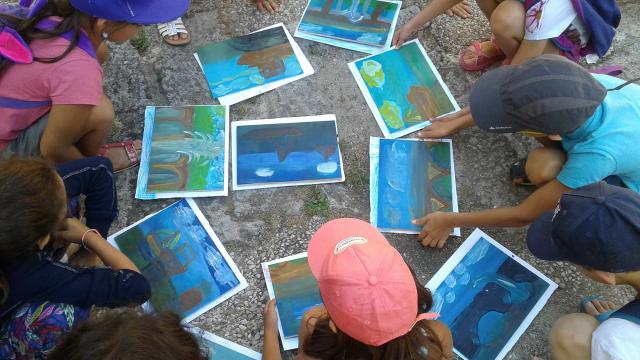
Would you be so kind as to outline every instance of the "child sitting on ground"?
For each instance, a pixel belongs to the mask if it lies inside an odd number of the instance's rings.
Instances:
[[[437,314],[428,313],[433,301],[431,294],[417,279],[398,251],[390,245],[381,233],[368,223],[355,219],[338,219],[326,223],[313,235],[308,247],[308,261],[312,272],[319,284],[323,304],[306,312],[300,325],[298,359],[355,359],[360,360],[377,359],[382,360],[453,359],[451,334],[446,325],[436,320]],[[265,347],[263,355],[273,359],[279,358],[277,325],[265,330]],[[265,327],[268,320],[265,316]]]
[[[442,247],[453,227],[479,227],[486,226],[515,227],[528,225],[545,212],[553,209],[564,192],[604,180],[613,184],[623,186],[640,193],[640,144],[637,139],[640,129],[640,86],[608,75],[592,74],[580,66],[558,55],[544,55],[522,64],[499,68],[486,73],[475,83],[470,95],[468,107],[450,116],[438,119],[418,134],[422,137],[441,137],[474,125],[490,133],[520,133],[539,137],[543,146],[532,150],[527,157],[514,163],[511,168],[512,180],[516,183],[529,183],[538,187],[531,195],[519,204],[511,207],[501,207],[466,213],[433,212],[413,222],[424,227],[418,237],[425,246]],[[549,142],[549,137],[562,140]]]
[[[555,211],[547,212],[532,224],[527,235],[528,248],[536,257],[551,261],[565,261],[573,263],[583,275],[602,284],[631,286],[636,291],[636,297],[617,311],[612,303],[603,298],[593,296],[584,298],[580,307],[581,313],[569,314],[557,320],[549,336],[552,358],[557,360],[572,359],[637,359],[640,352],[640,256],[640,195],[628,189],[600,182],[573,191],[562,196]]]
[[[461,54],[459,61],[461,67],[468,71],[482,71],[500,61],[507,63],[518,64],[542,54],[561,54],[573,60],[577,60],[588,54],[594,54],[601,57],[608,51],[620,20],[620,12],[615,0],[475,0],[490,23],[493,35],[491,40],[479,41],[475,42]],[[424,9],[396,32],[393,41],[394,46],[400,46],[423,25],[441,14],[459,0],[432,0]]]
[[[96,2],[88,0],[35,0],[26,18],[0,14],[0,71],[0,158],[15,155],[40,155],[59,164],[89,156],[105,155],[110,158],[116,171],[137,165],[141,145],[139,141],[129,141],[103,146],[114,121],[114,110],[110,101],[103,93],[102,84],[103,76],[100,64],[107,60],[108,52],[105,41],[124,42],[136,34],[141,24],[159,23],[177,17],[186,11],[188,0],[121,0]]]
[[[26,159],[22,160],[13,159],[0,162],[0,191],[3,201],[0,211],[0,276],[2,280],[0,305],[0,358],[29,357],[41,358],[47,354],[61,334],[70,330],[73,325],[87,317],[89,308],[95,305],[113,307],[143,304],[150,296],[150,285],[137,268],[126,256],[113,247],[94,229],[90,229],[76,219],[68,218],[67,199],[63,181],[53,168],[41,160]],[[86,268],[72,266],[55,261],[45,249],[52,239],[80,245],[92,253],[108,267],[104,268]],[[100,226],[105,236],[114,215],[108,207],[104,213],[96,212],[93,204],[87,211],[87,219]],[[98,177],[85,177],[89,182]],[[82,171],[81,167],[75,167],[76,171]]]

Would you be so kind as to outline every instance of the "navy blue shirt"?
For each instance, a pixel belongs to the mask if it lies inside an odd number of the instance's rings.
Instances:
[[[0,320],[4,318],[20,305],[29,302],[47,301],[57,303],[64,303],[84,308],[88,308],[94,305],[104,307],[115,307],[131,305],[139,305],[147,301],[151,295],[150,285],[143,275],[131,270],[123,270],[115,271],[109,268],[77,268],[53,260],[44,252],[38,252],[24,261],[6,267],[2,269],[9,286],[9,296],[7,300],[0,308]]]

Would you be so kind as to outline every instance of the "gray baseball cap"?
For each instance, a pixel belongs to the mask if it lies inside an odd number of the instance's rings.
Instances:
[[[518,65],[505,66],[486,73],[475,84],[470,93],[470,108],[476,125],[486,131],[497,133],[510,133],[525,130],[532,130],[550,134],[567,134],[575,130],[591,116],[604,99],[608,90],[596,80],[587,70],[563,57],[555,55],[544,55]]]

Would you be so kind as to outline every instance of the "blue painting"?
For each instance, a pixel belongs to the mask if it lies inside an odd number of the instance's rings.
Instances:
[[[476,230],[435,276],[428,286],[434,293],[434,311],[440,314],[440,320],[447,324],[452,333],[456,352],[467,359],[501,359],[515,343],[546,302],[557,285],[526,263],[499,245],[480,230]],[[440,284],[433,283],[437,279]]]
[[[303,70],[286,33],[283,26],[277,26],[246,35],[215,43],[207,44],[198,49],[196,53],[206,78],[213,97],[217,98],[238,92],[302,74]]]
[[[376,48],[381,49],[390,43],[397,17],[401,7],[401,2],[392,2],[376,0],[310,0],[299,26],[297,36],[306,37],[299,34],[304,33],[325,39],[310,38],[310,39],[323,42],[342,47],[351,48],[349,43],[366,45]],[[352,50],[360,50],[357,46]]]
[[[199,329],[193,329],[192,331],[197,337],[201,346],[205,353],[208,360],[257,360],[261,359],[261,354],[235,343]]]
[[[234,189],[243,189],[336,182],[344,181],[343,166],[338,141],[335,117],[324,116],[310,119],[304,119],[238,122],[233,122],[233,163]]]
[[[351,63],[350,68],[385,137],[390,138],[397,138],[430,124],[430,120],[449,113],[459,110],[458,105],[418,41],[414,40],[405,44],[401,48],[389,50]]]
[[[417,233],[422,229],[411,221],[433,212],[452,212],[457,211],[457,201],[451,141],[425,141],[371,138],[370,148],[371,166],[371,223],[383,231]]]
[[[192,199],[184,199],[171,205],[165,209],[111,236],[110,239],[123,253],[129,257],[151,284],[152,295],[149,301],[155,311],[169,310],[178,313],[185,321],[189,321],[210,309],[222,301],[246,287],[246,282],[195,204]]]
[[[205,106],[159,107],[149,106],[145,113],[145,128],[143,140],[143,148],[136,192],[136,197],[140,199],[150,199],[193,196],[212,196],[227,195],[228,121],[228,108],[224,106]]]

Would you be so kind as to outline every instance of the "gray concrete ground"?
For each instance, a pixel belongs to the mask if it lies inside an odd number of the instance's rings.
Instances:
[[[297,39],[316,70],[316,74],[231,107],[231,121],[336,113],[347,176],[346,183],[327,185],[233,192],[227,197],[196,200],[251,286],[191,323],[259,351],[262,344],[262,308],[268,297],[259,263],[305,251],[310,235],[325,221],[339,217],[368,218],[368,138],[381,134],[346,64],[365,55],[305,40]],[[305,0],[287,0],[277,15],[259,15],[249,0],[195,0],[184,19],[193,36],[193,43],[178,49],[163,44],[154,27],[145,28],[145,38],[137,43],[138,50],[129,43],[114,47],[110,60],[105,66],[105,89],[115,105],[117,117],[112,139],[140,138],[143,130],[143,112],[146,105],[213,104],[208,88],[192,54],[202,44],[244,34],[282,21],[293,34],[305,6]],[[535,145],[519,136],[486,134],[478,130],[467,130],[453,137],[460,210],[467,211],[516,204],[529,194],[529,190],[512,186],[508,179],[508,164],[524,154]],[[483,229],[511,250],[557,281],[560,287],[510,353],[507,359],[549,358],[546,337],[554,321],[562,315],[576,310],[579,299],[588,294],[602,294],[621,304],[633,294],[629,289],[600,286],[582,277],[568,264],[538,261],[529,254],[524,243],[526,228],[516,229]],[[443,16],[419,32],[418,36],[461,105],[466,104],[469,87],[479,76],[463,72],[457,65],[458,55],[471,41],[489,36],[487,22],[478,9],[474,7],[474,18],[465,20]],[[640,7],[635,0],[620,0],[623,18],[614,46],[601,64],[620,64],[626,67],[625,78],[640,76]],[[425,283],[457,248],[463,239],[450,240],[443,250],[423,249],[412,235],[390,235],[389,239],[401,252]],[[137,170],[132,170],[117,176],[121,215],[111,230],[115,231],[173,202],[134,200]],[[425,4],[425,0],[405,0],[399,24],[404,23]],[[463,229],[463,238],[474,229]]]

